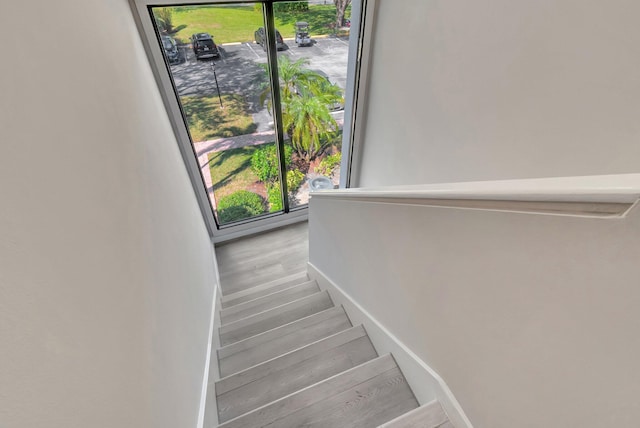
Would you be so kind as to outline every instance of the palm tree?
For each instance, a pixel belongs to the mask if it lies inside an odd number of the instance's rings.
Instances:
[[[290,138],[294,149],[298,156],[309,162],[322,152],[325,147],[324,143],[330,133],[337,130],[337,124],[330,114],[330,110],[338,103],[343,102],[342,91],[337,85],[330,83],[327,78],[315,71],[304,68],[310,62],[303,58],[292,62],[287,56],[283,55],[278,58],[278,70],[280,85],[281,102],[283,114],[283,125]],[[262,105],[270,94],[270,89],[266,88],[260,96]]]
[[[288,56],[282,55],[278,57],[278,72],[280,84],[281,98],[287,99],[296,94],[302,89],[313,89],[314,92],[318,92],[319,77],[323,77],[314,72],[303,67],[309,64],[308,59],[302,58],[292,62]],[[260,100],[262,104],[269,98],[271,94],[268,84],[262,92],[260,96]],[[268,73],[268,64],[261,64],[264,70]]]
[[[337,130],[337,123],[330,114],[328,107],[322,97],[316,97],[309,93],[304,93],[299,95],[292,96],[285,104],[283,100],[283,126],[287,131],[291,139],[292,147],[299,157],[309,162],[325,150],[329,134]]]

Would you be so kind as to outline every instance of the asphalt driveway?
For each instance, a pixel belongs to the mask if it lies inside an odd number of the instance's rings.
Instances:
[[[218,95],[214,74],[214,70],[221,93],[226,94],[232,93],[244,95],[248,103],[248,108],[258,126],[257,133],[271,130],[273,119],[266,107],[260,103],[260,94],[266,87],[267,77],[262,65],[267,63],[267,55],[261,46],[254,43],[236,43],[219,46],[220,58],[208,60],[197,60],[189,46],[180,47],[187,60],[180,64],[171,65],[171,70],[174,83],[180,96],[193,95]],[[306,58],[310,61],[308,68],[324,72],[332,82],[345,89],[348,52],[348,39],[329,37],[315,38],[313,46],[298,47],[293,40],[285,40],[287,48],[277,54],[289,56],[291,60]]]
[[[214,95],[216,91],[212,64],[214,65],[221,93],[237,93],[249,95],[253,92],[259,92],[261,83],[265,80],[265,74],[260,65],[267,62],[266,54],[260,46],[254,43],[243,43],[223,45],[219,46],[220,52],[220,58],[209,60],[196,60],[189,46],[181,47],[186,56],[186,61],[181,64],[172,65],[171,70],[177,90],[180,95]],[[318,38],[313,46],[303,47],[297,47],[293,41],[285,40],[288,49],[278,52],[279,55],[288,55],[293,61],[303,57],[310,61],[309,68],[320,70],[327,74],[332,82],[337,83],[343,90],[346,85],[346,74],[348,50],[348,40],[339,38]]]

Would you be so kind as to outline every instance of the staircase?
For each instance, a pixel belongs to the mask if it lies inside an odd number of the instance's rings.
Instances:
[[[342,306],[335,306],[328,292],[324,291],[301,270],[302,263],[287,267],[282,261],[270,260],[278,254],[290,254],[286,242],[275,256],[255,250],[253,254],[245,243],[240,252],[246,262],[236,261],[225,270],[224,260],[220,262],[222,289],[236,290],[221,297],[218,362],[221,379],[214,383],[220,428],[282,427],[377,427],[394,428],[405,427],[446,428],[453,427],[437,401],[420,407],[397,364],[390,354],[378,355],[363,326],[353,326]]]

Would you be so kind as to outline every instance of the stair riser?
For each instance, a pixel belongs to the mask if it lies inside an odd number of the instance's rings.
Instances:
[[[375,426],[380,422],[387,421],[415,408],[418,404],[399,369],[395,368],[379,374],[375,377],[367,380],[343,392],[331,396],[331,398],[289,414],[285,417],[278,420],[273,426],[286,427],[339,428],[358,428]],[[260,422],[255,427],[265,426]],[[249,428],[253,425],[244,425]]]
[[[232,275],[221,276],[220,281],[226,285],[224,290],[226,295],[247,289],[257,284],[268,282],[288,274],[282,265],[272,265],[258,270],[247,271]]]
[[[363,326],[353,327],[342,307],[335,307],[327,289],[336,291],[325,283],[322,292],[316,282],[310,280],[307,271],[316,272],[308,262],[308,238],[306,225],[295,225],[216,246],[222,295],[216,321],[222,323],[217,330],[220,347],[216,353],[221,379],[209,385],[205,415],[205,425],[223,428],[299,428],[351,428],[376,427],[389,421],[397,423],[401,414],[415,417],[418,404],[395,360],[390,354],[379,357]],[[435,428],[420,421],[416,427]],[[442,414],[429,422],[443,422]],[[436,428],[454,428],[442,424]],[[395,424],[394,428],[409,427]],[[449,424],[445,414],[444,424]]]
[[[377,428],[444,428],[451,426],[448,417],[438,401],[433,401],[400,416],[393,420],[386,423]]]
[[[243,371],[234,375],[222,378],[216,382],[216,393],[219,395],[258,380],[273,373],[284,369],[287,367],[316,356],[318,354],[326,351],[349,343],[353,341],[367,336],[363,326],[356,326],[344,330],[301,347],[297,349]]]
[[[306,273],[307,272],[300,272],[277,280],[258,285],[247,290],[221,297],[221,308],[227,308],[232,307],[242,303],[244,303],[290,287],[299,284],[310,281]]]
[[[314,413],[318,405],[322,406],[331,397],[337,396],[373,379],[383,373],[396,370],[400,373],[393,358],[387,355],[368,362],[364,364],[300,391],[220,425],[220,428],[247,428],[268,426],[278,420],[277,426],[287,426],[296,427],[305,425],[300,421],[291,419],[288,423],[283,424],[284,418],[288,418],[301,411]],[[306,416],[298,414],[304,420]]]
[[[295,321],[327,309],[334,305],[326,292],[302,299],[270,310],[251,317],[228,324],[219,328],[220,338],[220,342],[222,346],[230,344]]]
[[[307,283],[292,287],[283,290],[249,302],[226,309],[222,309],[220,313],[222,325],[228,324],[287,303],[294,301],[313,294],[320,291],[316,282],[312,281]]]
[[[222,359],[256,346],[263,344],[269,343],[275,339],[289,334],[294,333],[335,317],[346,317],[345,310],[341,307],[334,307],[330,309],[292,323],[286,325],[273,330],[227,346],[221,347],[218,351],[218,358]]]
[[[264,343],[259,343],[254,346],[219,359],[219,367],[221,376],[225,377],[284,354],[351,327],[351,323],[343,312],[325,321],[310,325],[293,332],[288,333],[282,336],[273,338]]]
[[[365,336],[343,345],[320,352],[315,356],[284,368],[218,396],[219,422],[224,422],[308,386],[321,381],[372,359],[378,356],[369,339]]]

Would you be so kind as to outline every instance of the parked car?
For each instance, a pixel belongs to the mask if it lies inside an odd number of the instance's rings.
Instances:
[[[219,57],[220,55],[218,48],[214,42],[213,38],[210,34],[206,33],[196,33],[191,36],[191,42],[192,48],[197,59]]]
[[[169,36],[161,36],[161,40],[163,49],[166,57],[168,61],[172,64],[182,62],[184,59],[181,53],[176,44],[175,40]]]
[[[260,27],[254,32],[254,36],[255,42],[261,46],[266,51],[266,33],[264,27]],[[276,32],[276,46],[277,50],[285,50],[286,46],[281,35],[277,29]]]

